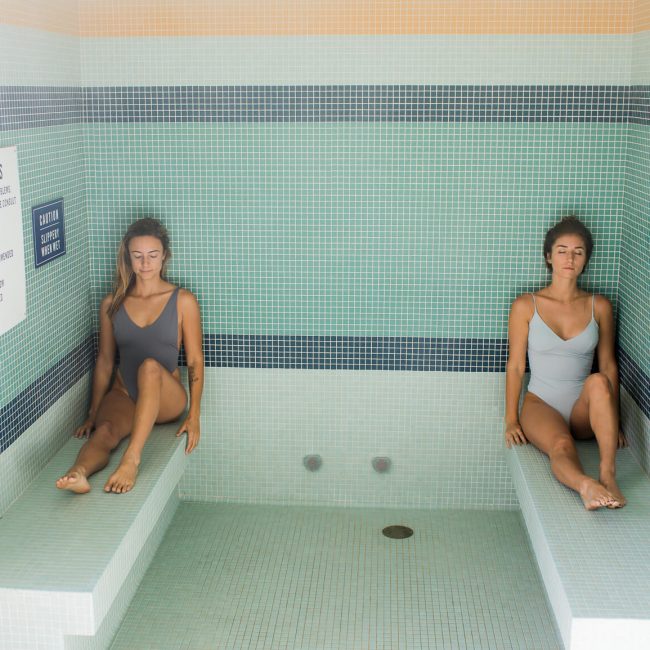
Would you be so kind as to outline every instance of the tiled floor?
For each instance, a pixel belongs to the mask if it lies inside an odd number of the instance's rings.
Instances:
[[[307,650],[407,649],[448,650],[560,650],[561,646],[518,512],[489,512],[311,508],[182,503],[115,639],[112,650],[294,649]],[[381,534],[383,527],[393,524],[406,524],[416,531],[410,539],[392,541]]]

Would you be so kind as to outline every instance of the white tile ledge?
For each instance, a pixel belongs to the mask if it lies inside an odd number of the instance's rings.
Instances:
[[[615,647],[630,650],[647,650],[650,646],[650,565],[647,558],[647,542],[650,538],[650,479],[637,462],[629,449],[619,450],[617,460],[617,476],[619,484],[629,503],[621,510],[602,509],[591,512],[584,509],[579,495],[560,484],[551,474],[548,458],[531,445],[506,450],[506,456],[531,542],[564,645],[567,650],[610,650]],[[595,478],[598,474],[598,451],[595,441],[578,443],[578,449],[586,472]]]
[[[55,489],[55,481],[72,463],[83,441],[72,438],[59,451],[0,520],[0,648],[65,648],[64,635],[95,635],[169,499],[176,489],[185,467],[185,436],[176,439],[177,423],[156,426],[146,444],[135,489],[125,494],[107,494],[101,488],[118,463],[122,450],[116,450],[108,467],[91,478],[92,492],[83,496]]]

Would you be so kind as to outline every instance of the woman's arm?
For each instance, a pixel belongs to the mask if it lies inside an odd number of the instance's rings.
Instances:
[[[111,302],[111,295],[103,299],[100,308],[100,326],[99,349],[93,376],[91,403],[87,419],[75,432],[76,437],[88,437],[94,428],[97,411],[102,400],[109,388],[114,368],[116,344],[114,339],[111,320],[106,312]]]
[[[506,367],[505,424],[505,434],[506,446],[509,447],[513,444],[526,444],[527,442],[519,422],[518,408],[525,369],[529,318],[530,314],[530,306],[527,296],[521,296],[513,302],[510,313],[508,330],[509,350],[508,359]]]
[[[190,403],[188,416],[178,431],[177,435],[187,432],[188,438],[186,448],[188,454],[197,446],[200,436],[200,405],[204,382],[204,361],[202,347],[202,331],[199,306],[195,296],[189,291],[181,290],[179,297],[179,305],[181,313],[181,320],[182,336],[188,368],[188,378],[190,398]]]
[[[594,309],[597,319],[599,327],[599,340],[597,348],[597,358],[599,371],[607,377],[610,383],[615,401],[615,406],[617,415],[619,411],[619,385],[618,368],[615,355],[615,330],[613,310],[612,306],[609,300],[603,296],[596,296]],[[619,447],[626,445],[622,432],[619,432]]]
[[[608,299],[602,296],[597,296],[595,302],[595,312],[598,319],[599,331],[599,340],[597,348],[597,355],[599,371],[607,376],[613,389],[618,405],[619,391],[618,369],[615,354],[615,331],[612,305]]]

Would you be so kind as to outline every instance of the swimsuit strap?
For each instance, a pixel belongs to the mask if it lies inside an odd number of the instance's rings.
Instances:
[[[595,294],[592,294],[592,319],[596,318],[595,317]],[[535,312],[537,312],[535,296],[534,293],[530,293],[531,296],[534,304],[534,308]]]

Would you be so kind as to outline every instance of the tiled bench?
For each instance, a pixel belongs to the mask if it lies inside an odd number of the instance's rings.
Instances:
[[[650,479],[637,463],[629,449],[619,450],[617,458],[617,480],[629,503],[621,510],[600,509],[592,512],[585,510],[579,496],[555,480],[551,473],[548,459],[530,444],[505,452],[531,542],[566,650],[647,650],[650,646]],[[578,443],[578,450],[586,472],[595,478],[598,474],[598,450],[594,441]]]
[[[153,556],[178,503],[177,486],[185,467],[185,436],[176,439],[175,433],[178,423],[156,426],[145,448],[136,487],[127,494],[107,494],[102,489],[105,481],[118,464],[122,449],[117,449],[108,467],[91,478],[92,492],[83,496],[55,489],[54,482],[72,463],[81,445],[81,440],[71,439],[50,462],[0,520],[0,648],[15,650],[64,650],[107,647],[150,560]]]

